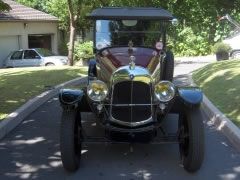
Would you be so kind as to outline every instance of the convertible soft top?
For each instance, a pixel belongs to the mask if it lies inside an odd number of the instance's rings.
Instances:
[[[117,7],[106,7],[102,8],[99,8],[92,11],[92,12],[88,17],[95,20],[101,19],[104,20],[119,20],[123,19],[130,20],[171,20],[173,19],[173,15],[168,11],[161,8],[146,8],[148,7],[140,8],[142,7],[127,8],[121,7],[123,8]]]

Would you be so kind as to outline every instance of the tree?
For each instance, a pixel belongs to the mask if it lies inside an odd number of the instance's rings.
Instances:
[[[0,1],[0,12],[3,12],[11,10],[11,7],[6,3],[1,0]]]
[[[110,0],[99,0],[92,2],[94,1],[76,0],[17,0],[18,2],[23,4],[51,14],[59,18],[59,28],[65,32],[69,32],[68,57],[69,61],[69,65],[73,65],[74,42],[76,31],[82,32],[82,35],[88,29],[92,26],[91,21],[87,20],[84,16],[89,13],[92,9],[99,7],[103,6],[101,5],[107,6],[109,1]]]
[[[17,0],[17,2],[21,3],[19,4],[23,4],[25,5],[41,11],[46,12],[47,12],[48,6],[47,8],[47,4],[48,0]]]
[[[86,21],[85,16],[88,12],[89,12],[97,5],[98,7],[103,5],[106,6],[110,3],[107,0],[103,1],[102,0],[91,2],[93,1],[86,2],[88,1],[80,0],[68,0],[67,2],[69,15],[70,25],[70,34],[68,50],[68,55],[69,65],[72,66],[73,66],[73,61],[74,47],[75,33],[77,24],[80,26],[83,31],[82,32],[85,30],[84,27],[88,27],[88,29],[91,25],[90,23]]]
[[[74,7],[74,5],[73,0],[68,0],[67,3],[68,3],[68,7],[70,22],[70,36],[69,40],[68,55],[68,64],[71,66],[73,66],[73,61],[74,45],[75,33],[76,27],[76,23],[78,20],[80,16],[82,4],[82,0],[77,0],[77,4],[75,5],[78,7]]]
[[[175,45],[173,46],[176,53],[183,53],[185,55],[197,55],[209,53],[212,45],[218,40],[229,33],[230,28],[224,28],[224,24],[217,23],[217,16],[221,16],[227,13],[231,15],[235,20],[240,20],[240,0],[214,0],[210,1],[206,0],[150,0],[98,0],[91,1],[83,0],[69,0],[71,1],[63,0],[16,0],[19,2],[32,7],[51,14],[59,18],[59,28],[66,32],[71,32],[70,26],[73,26],[75,31],[81,32],[84,37],[84,32],[92,27],[92,22],[87,19],[85,15],[92,11],[93,9],[104,6],[123,6],[138,7],[142,6],[149,7],[161,7],[168,10],[174,14],[174,16],[178,18],[180,22],[178,27],[172,28],[172,31],[168,31],[170,36],[170,40],[175,39],[176,41]],[[73,15],[73,21],[70,20],[69,1],[72,5]],[[74,19],[78,13],[78,18],[74,20]],[[70,36],[72,37],[76,36],[74,31],[74,36]]]

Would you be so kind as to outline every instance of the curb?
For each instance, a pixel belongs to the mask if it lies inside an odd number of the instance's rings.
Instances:
[[[203,96],[203,101],[201,106],[203,111],[207,116],[209,119],[209,123],[214,125],[217,129],[218,130],[223,133],[238,151],[240,152],[240,129],[228,118],[217,108],[216,108],[210,100],[204,95]],[[189,74],[188,77],[191,84],[195,85],[195,84],[192,78],[191,74]]]
[[[24,104],[16,110],[10,114],[1,122],[0,123],[0,139],[2,139],[4,137],[17,126],[31,113],[52,97],[58,94],[59,90],[65,86],[73,85],[77,85],[86,82],[87,78],[85,77],[80,77],[61,84],[54,87],[52,88],[54,89],[48,90],[46,91],[29,100]]]
[[[210,124],[214,124],[216,128],[224,134],[239,152],[240,150],[240,129],[229,119],[218,109],[214,106],[208,98],[204,95],[203,98],[202,108],[204,112],[210,119]]]

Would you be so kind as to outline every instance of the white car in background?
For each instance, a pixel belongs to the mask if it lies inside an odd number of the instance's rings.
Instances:
[[[226,15],[219,18],[219,21],[226,20],[230,22],[235,28],[235,30],[234,30],[232,35],[229,37],[223,40],[224,43],[228,44],[231,48],[232,49],[230,53],[230,57],[234,59],[240,59],[240,24],[238,22],[231,18],[229,14],[226,14]]]
[[[236,33],[236,34],[223,40],[224,43],[228,44],[231,48],[232,49],[230,53],[230,56],[234,59],[240,59],[240,33]]]
[[[67,60],[68,60],[67,56],[59,56],[55,55],[50,51],[46,49],[40,48],[34,48],[36,49],[32,49],[20,50],[11,52],[7,58],[4,63],[4,67],[10,68],[11,67],[24,67],[43,66],[55,66],[67,65]]]

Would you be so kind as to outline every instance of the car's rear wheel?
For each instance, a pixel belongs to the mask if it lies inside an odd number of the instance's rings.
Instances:
[[[189,108],[185,107],[179,116],[179,140],[180,138],[179,146],[181,159],[184,169],[189,172],[193,172],[197,171],[201,167],[204,157],[204,127],[201,113],[199,107],[193,108]]]
[[[164,80],[171,81],[172,83],[174,71],[174,56],[172,52],[171,51],[167,51],[166,54],[164,65],[163,71],[164,69],[163,78]]]
[[[53,63],[48,63],[44,66],[55,66],[55,64]]]
[[[61,122],[60,135],[60,145],[61,157],[63,165],[63,166],[66,170],[71,172],[76,171],[79,167],[81,155],[82,143],[82,139],[81,122],[80,115],[78,115],[78,111],[76,110],[63,110]]]

